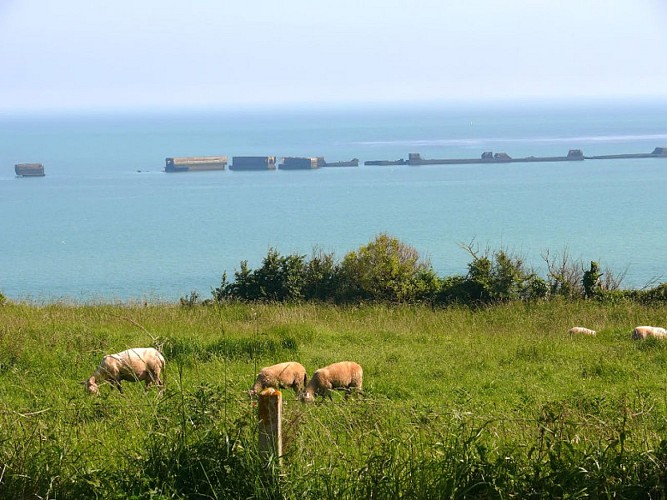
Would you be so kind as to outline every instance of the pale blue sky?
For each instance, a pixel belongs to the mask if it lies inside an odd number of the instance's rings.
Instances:
[[[358,103],[588,97],[667,97],[667,0],[339,0],[328,2],[309,0],[182,1],[176,0],[0,0],[0,111],[79,110],[205,106],[209,107],[309,103]]]

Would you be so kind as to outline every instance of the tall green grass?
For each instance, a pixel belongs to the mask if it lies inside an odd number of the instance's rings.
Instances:
[[[516,304],[485,309],[404,307],[342,307],[307,305],[232,305],[190,308],[147,304],[53,305],[9,304],[0,307],[0,498],[507,498],[585,497],[664,498],[667,492],[667,342],[630,340],[630,331],[637,324],[667,324],[667,309],[622,302],[612,304],[556,301],[542,304]],[[336,396],[334,403],[300,404],[290,390],[284,392],[284,457],[281,465],[261,463],[257,447],[256,409],[245,394],[260,367],[291,359],[302,362],[311,374],[317,367],[344,359],[356,360],[364,367],[365,397],[348,401]],[[85,396],[82,384],[104,355],[134,346],[160,346],[167,358],[167,390],[163,398],[137,384],[127,384],[123,395],[103,388],[100,398]],[[598,329],[597,337],[569,337],[566,330],[575,324]]]

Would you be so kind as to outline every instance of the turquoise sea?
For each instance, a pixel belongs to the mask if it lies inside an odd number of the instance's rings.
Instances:
[[[521,255],[544,275],[543,253],[564,254],[583,262],[594,260],[624,276],[623,287],[641,287],[667,278],[667,159],[636,159],[492,165],[363,166],[364,160],[405,158],[414,151],[426,158],[479,157],[483,151],[507,152],[511,157],[565,155],[569,149],[580,148],[586,155],[649,152],[658,146],[667,146],[667,102],[612,101],[459,105],[232,110],[64,115],[0,116],[0,291],[13,300],[176,300],[194,290],[207,298],[225,270],[231,275],[243,259],[256,268],[271,246],[284,254],[295,252],[310,254],[315,247],[342,256],[385,231],[416,247],[440,275],[465,274],[469,256],[460,246],[472,242],[482,248],[504,248]],[[163,173],[165,157],[192,155],[324,156],[328,161],[361,159],[359,168],[330,168],[306,171]],[[47,174],[42,178],[15,178],[14,163],[42,162]]]

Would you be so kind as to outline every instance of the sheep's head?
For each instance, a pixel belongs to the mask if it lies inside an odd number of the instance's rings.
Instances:
[[[98,385],[97,385],[94,377],[92,377],[85,382],[84,382],[86,389],[86,393],[91,394],[98,395],[99,393],[99,389]]]
[[[298,399],[302,402],[306,403],[310,403],[314,402],[314,394],[307,391],[306,391],[299,393]]]

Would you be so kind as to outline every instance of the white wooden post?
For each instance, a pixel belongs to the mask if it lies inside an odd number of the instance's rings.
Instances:
[[[258,396],[259,438],[259,450],[266,463],[268,464],[272,456],[276,458],[280,464],[282,453],[282,396],[281,392],[272,388],[267,388],[260,392]]]

